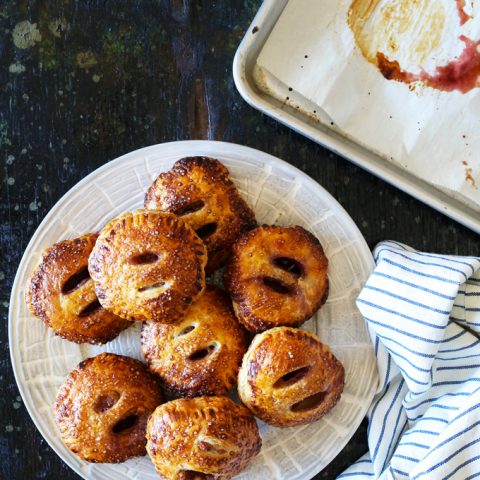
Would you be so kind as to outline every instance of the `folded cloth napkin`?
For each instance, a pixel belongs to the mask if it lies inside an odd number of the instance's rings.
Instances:
[[[388,241],[377,245],[374,255],[377,266],[357,299],[357,304],[366,321],[376,354],[380,381],[378,390],[368,413],[368,438],[369,452],[338,477],[338,479],[375,479],[468,480],[480,477],[480,340],[477,336],[480,332],[480,258],[441,255],[422,253],[396,242]]]

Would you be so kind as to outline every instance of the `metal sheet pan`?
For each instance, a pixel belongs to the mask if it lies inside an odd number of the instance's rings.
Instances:
[[[480,233],[480,214],[474,209],[423,180],[398,167],[367,148],[363,147],[331,128],[330,124],[320,122],[264,92],[256,84],[254,77],[254,69],[259,53],[289,0],[265,0],[242,41],[235,55],[233,66],[233,73],[236,86],[242,96],[250,105],[309,138],[351,161],[375,175],[381,178],[478,233]]]

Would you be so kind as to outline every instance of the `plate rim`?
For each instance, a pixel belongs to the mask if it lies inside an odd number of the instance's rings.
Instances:
[[[19,289],[20,276],[25,268],[32,245],[37,239],[39,233],[70,194],[75,192],[95,176],[102,173],[114,164],[122,162],[131,156],[137,155],[152,150],[167,148],[174,145],[178,147],[179,153],[179,159],[186,155],[181,153],[183,147],[191,148],[211,146],[213,150],[225,148],[232,148],[237,151],[249,152],[258,157],[262,157],[283,167],[293,172],[322,192],[349,222],[358,235],[363,259],[370,264],[371,272],[375,264],[369,247],[363,235],[356,224],[344,208],[323,186],[297,167],[275,156],[258,149],[236,143],[212,140],[182,140],[154,144],[133,150],[110,160],[92,171],[72,186],[56,201],[36,228],[25,248],[16,271],[9,298],[8,327],[8,343],[12,370],[14,374],[15,381],[25,407],[34,425],[44,440],[55,453],[61,461],[82,478],[89,480],[73,463],[70,458],[65,458],[45,434],[44,430],[37,421],[38,411],[27,401],[26,388],[19,380],[19,372],[20,368],[16,356],[20,362],[20,358],[13,340],[13,332],[15,295]],[[373,382],[375,386],[367,397],[361,410],[362,414],[354,424],[355,428],[351,436],[341,443],[338,454],[345,446],[349,442],[363,420],[377,389],[378,381],[378,371],[375,369]],[[313,475],[316,475],[335,459],[333,458]],[[373,344],[369,343],[373,352]]]

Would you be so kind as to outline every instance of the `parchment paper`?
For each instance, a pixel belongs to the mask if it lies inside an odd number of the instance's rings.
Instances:
[[[261,72],[264,79],[276,79],[269,86],[277,96],[287,102],[290,98],[305,99],[302,108],[311,110],[312,104],[318,106],[316,115],[311,111],[305,112],[324,121],[328,117],[341,132],[384,157],[386,161],[394,161],[413,174],[435,185],[480,211],[480,88],[476,88],[464,94],[458,91],[445,92],[416,83],[410,85],[385,78],[376,67],[365,58],[356,43],[347,19],[352,0],[290,0],[287,5],[258,57],[256,69]],[[445,18],[440,30],[440,46],[420,64],[424,71],[433,73],[438,66],[445,65],[461,53],[464,45],[459,39],[460,34],[475,40],[480,40],[480,1],[467,1],[465,9],[472,17],[464,25],[460,24],[456,3],[452,0],[420,0],[426,8],[435,1],[435,7],[444,8]],[[402,67],[416,73],[421,71],[407,50],[416,46],[406,36],[402,39],[408,48],[402,52],[401,44],[395,56]],[[384,4],[392,4],[395,0],[385,0]],[[421,17],[417,22],[417,28],[421,28]],[[422,15],[414,10],[412,15]]]

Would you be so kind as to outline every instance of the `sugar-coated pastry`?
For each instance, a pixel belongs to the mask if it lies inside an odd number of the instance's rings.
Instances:
[[[162,401],[160,388],[155,378],[142,363],[134,359],[109,353],[103,353],[97,356],[83,361],[69,375],[57,394],[54,406],[55,419],[61,433],[63,441],[69,449],[82,459],[90,462],[111,463],[121,462],[136,456],[145,455],[146,440],[145,436],[148,417]]]
[[[223,395],[236,384],[238,372],[243,356],[247,349],[246,332],[235,317],[228,294],[215,287],[208,286],[204,294],[194,302],[181,322],[175,325],[169,325],[156,322],[147,322],[143,325],[141,339],[143,352],[151,371],[159,376],[167,389],[177,395],[191,397],[203,395]]]
[[[256,226],[254,213],[243,199],[231,179],[227,168],[215,159],[206,157],[197,156],[184,158],[176,162],[170,170],[159,175],[146,194],[145,207],[151,209],[172,212],[180,216],[191,225],[206,245],[208,252],[207,274],[222,266],[229,255],[231,246],[236,239],[242,234]]]
[[[243,359],[238,381],[238,390],[241,400],[255,415],[268,424],[279,427],[286,427],[310,423],[319,419],[334,407],[341,395],[344,385],[344,368],[327,346],[320,341],[316,335],[305,330],[287,327],[277,327],[256,336]]]
[[[245,468],[251,459],[259,453],[261,446],[261,440],[255,419],[245,407],[236,404],[227,397],[202,397],[174,400],[158,407],[149,419],[147,429],[147,451],[157,471],[163,480],[228,480]]]
[[[192,229],[176,215],[154,211],[138,210],[120,216],[112,220],[102,229],[89,260],[89,272],[94,281],[98,298],[103,307],[124,318],[142,321],[159,321],[165,323],[174,323],[181,320],[192,302],[201,295],[205,287],[205,274],[204,270],[207,259],[205,246]]]
[[[235,312],[239,320],[252,332],[260,332],[276,326],[299,326],[316,312],[326,300],[328,295],[328,278],[327,273],[328,261],[319,240],[300,226],[285,227],[277,226],[261,226],[245,234],[233,245],[231,258],[227,266],[224,277],[224,284],[232,299]]]
[[[130,326],[131,322],[115,315],[101,306],[95,293],[95,288],[88,271],[88,259],[97,238],[97,234],[90,233],[71,240],[66,240],[55,244],[45,250],[39,263],[29,279],[25,292],[25,297],[28,307],[32,314],[38,317],[60,337],[78,343],[102,344],[112,340],[123,330]]]

